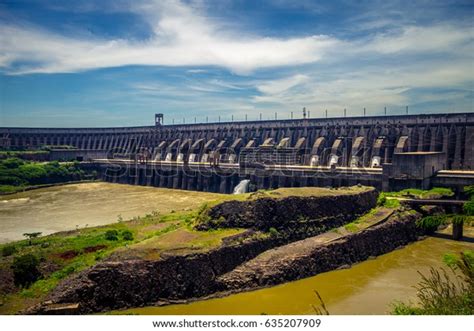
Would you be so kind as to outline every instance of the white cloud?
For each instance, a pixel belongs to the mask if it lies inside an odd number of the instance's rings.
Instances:
[[[123,40],[104,40],[100,39],[84,40],[67,37],[49,31],[41,30],[36,27],[6,25],[0,26],[1,33],[0,48],[0,64],[12,73],[40,73],[73,72],[98,68],[131,65],[196,66],[214,65],[227,68],[237,73],[245,74],[259,68],[282,66],[309,63],[320,60],[326,51],[339,41],[326,36],[313,36],[283,39],[247,36],[236,32],[220,30],[219,24],[201,16],[179,2],[165,2],[155,1],[143,3],[133,9],[145,16],[153,28],[154,36],[149,40],[138,42]],[[28,63],[19,68],[14,64],[23,62]]]
[[[352,41],[347,41],[324,35],[316,35],[288,38],[273,38],[252,35],[244,31],[228,30],[225,23],[206,17],[199,11],[176,1],[149,1],[133,2],[123,8],[142,16],[152,28],[153,36],[146,40],[138,41],[121,39],[105,40],[98,37],[87,39],[69,37],[33,26],[17,25],[0,25],[0,65],[7,72],[15,74],[73,72],[101,68],[132,65],[191,66],[217,66],[226,68],[238,74],[249,74],[257,69],[308,64],[320,61],[332,62],[352,58],[356,60],[362,54],[366,54],[383,56],[393,54],[409,54],[426,52],[461,53],[472,58],[473,45],[472,27],[461,27],[447,24],[421,27],[410,26]],[[266,89],[279,88],[270,86],[261,86],[263,93]],[[188,72],[198,73],[197,69],[192,69]]]
[[[391,32],[389,33],[379,34],[365,47],[364,51],[374,51],[383,54],[406,52],[451,52],[456,50],[453,48],[471,43],[473,38],[472,27],[457,27],[444,24],[444,25],[424,27],[412,26],[405,27],[396,33]]]
[[[313,110],[336,109],[340,111],[344,108],[355,109],[360,113],[363,107],[373,110],[375,109],[382,110],[384,106],[398,107],[425,102],[451,102],[455,99],[467,98],[473,86],[474,68],[470,59],[452,61],[447,59],[441,60],[425,61],[421,64],[400,65],[394,68],[383,66],[353,68],[351,72],[346,74],[334,74],[330,69],[320,68],[305,72],[305,79],[299,84],[294,85],[282,83],[295,81],[296,76],[260,83],[257,89],[262,93],[252,99],[255,104],[272,104],[276,107],[298,109],[303,106]],[[291,89],[262,89],[261,86],[289,86]],[[432,89],[442,89],[449,88],[457,91],[435,94]],[[407,92],[412,91],[418,91],[414,96]]]
[[[257,89],[261,92],[265,94],[272,95],[284,93],[296,86],[300,85],[309,80],[309,76],[298,74],[287,78],[275,80],[263,83],[257,86]]]

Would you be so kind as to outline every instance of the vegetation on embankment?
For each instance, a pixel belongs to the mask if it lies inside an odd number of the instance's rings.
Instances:
[[[0,150],[0,159],[14,158],[18,158],[28,160],[47,159],[49,155],[49,151],[47,150],[33,150],[29,151],[25,150]]]
[[[417,291],[417,303],[408,303],[398,302],[393,304],[393,309],[392,313],[396,315],[474,315],[474,250],[469,250],[462,253],[458,256],[451,254],[446,254],[444,258],[447,268],[441,268],[439,269],[431,268],[429,274],[421,274],[421,280],[416,287]]]
[[[397,208],[400,206],[400,202],[397,198],[404,198],[427,199],[436,199],[449,198],[454,196],[454,192],[448,188],[442,188],[436,187],[429,190],[413,189],[406,189],[401,191],[395,192],[380,192],[377,203],[379,206],[383,206],[389,208]]]
[[[83,180],[96,178],[94,171],[89,173],[79,167],[79,162],[65,163],[60,163],[56,161],[40,163],[28,161],[18,158],[7,158],[0,161],[0,193],[12,193],[23,190],[29,187],[50,184]]]
[[[120,217],[116,223],[99,227],[83,228],[33,239],[31,244],[26,240],[0,245],[0,313],[14,313],[42,300],[63,279],[108,258],[114,253],[121,257],[158,259],[161,252],[187,248],[191,250],[206,249],[218,245],[223,237],[236,234],[240,231],[233,229],[199,233],[191,228],[192,221],[196,215],[196,211],[184,211],[161,215],[156,212],[124,222]],[[26,284],[17,281],[14,274],[15,260],[26,256],[33,256],[38,262],[38,277]]]
[[[468,196],[469,200],[463,204],[462,212],[456,214],[442,213],[435,213],[435,214],[426,216],[417,222],[417,226],[421,227],[430,232],[434,232],[440,227],[446,226],[452,224],[465,224],[471,226],[474,222],[474,186],[468,186],[464,188],[464,194]]]

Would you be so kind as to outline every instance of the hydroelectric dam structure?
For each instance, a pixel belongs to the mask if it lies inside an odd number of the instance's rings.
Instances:
[[[331,118],[304,118],[299,119],[164,125],[163,114],[155,114],[155,125],[135,127],[93,128],[26,128],[0,127],[0,148],[15,150],[33,150],[47,147],[50,152],[50,159],[63,161],[74,160],[82,161],[84,166],[96,169],[101,179],[112,182],[182,189],[227,193],[232,193],[234,187],[243,180],[249,180],[254,190],[282,187],[369,185],[385,191],[407,188],[427,188],[441,186],[461,190],[466,185],[474,184],[474,113],[450,113],[446,114],[427,114],[392,116],[374,116]]]

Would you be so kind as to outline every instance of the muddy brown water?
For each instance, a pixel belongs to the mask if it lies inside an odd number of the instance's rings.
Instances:
[[[174,314],[178,315],[203,314],[315,314],[312,305],[319,303],[313,290],[318,290],[331,314],[385,314],[390,313],[392,303],[398,300],[406,302],[410,300],[416,303],[416,290],[413,286],[417,284],[420,279],[419,271],[426,274],[431,266],[436,267],[443,266],[442,258],[445,253],[450,252],[455,253],[469,249],[474,249],[474,244],[470,242],[459,242],[451,240],[430,237],[374,259],[357,264],[348,269],[338,270],[325,273],[309,278],[255,291],[240,293],[221,298],[193,302],[189,304],[179,304],[160,307],[148,307],[126,310],[118,313],[133,314]],[[466,231],[470,238],[474,237],[474,232],[471,228]]]
[[[214,199],[220,195],[212,193],[196,192],[149,187],[97,182],[64,185],[28,191],[10,195],[0,196],[0,243],[23,239],[23,233],[30,232],[40,232],[44,235],[60,231],[70,230],[87,226],[91,227],[116,222],[119,214],[125,220],[138,216],[142,216],[155,210],[164,213],[168,213],[172,210],[182,210],[188,208],[194,208],[206,201]]]

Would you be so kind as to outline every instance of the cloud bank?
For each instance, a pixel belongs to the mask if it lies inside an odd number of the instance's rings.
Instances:
[[[32,26],[4,25],[0,26],[0,66],[12,74],[45,73],[57,73],[74,72],[93,69],[134,65],[185,66],[217,66],[226,68],[237,73],[246,74],[256,69],[263,68],[311,63],[320,60],[327,51],[335,47],[340,41],[323,35],[283,39],[242,35],[237,31],[224,31],[220,25],[205,18],[179,2],[169,1],[151,1],[130,7],[148,21],[153,30],[153,35],[149,40],[133,41],[120,39],[114,40],[105,40],[98,37],[85,40],[68,37]]]

